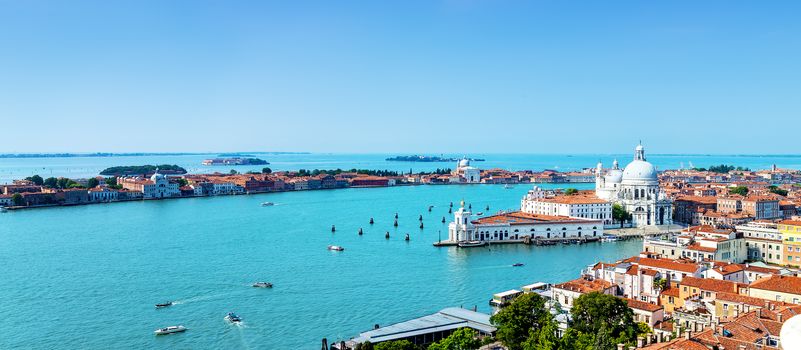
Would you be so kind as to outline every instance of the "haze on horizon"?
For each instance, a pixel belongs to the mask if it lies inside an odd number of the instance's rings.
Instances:
[[[0,1],[0,115],[3,138],[0,153],[61,152],[99,152],[297,151],[363,153],[628,153],[641,138],[649,153],[736,154],[800,154],[794,133],[801,113],[801,3],[792,1],[754,2],[737,1],[607,2],[501,1],[456,0],[387,2],[261,1]]]

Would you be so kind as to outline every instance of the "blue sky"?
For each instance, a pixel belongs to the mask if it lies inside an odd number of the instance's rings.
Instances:
[[[269,151],[445,153],[567,153],[628,152],[640,138],[652,153],[800,153],[796,133],[801,117],[801,1],[370,1],[15,1],[0,0],[0,152],[167,151]]]

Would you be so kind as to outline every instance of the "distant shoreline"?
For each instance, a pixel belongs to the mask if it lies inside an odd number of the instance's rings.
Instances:
[[[68,158],[91,157],[128,157],[151,156],[177,156],[200,155],[222,154],[231,155],[240,155],[238,153],[200,152],[202,153],[188,152],[184,153],[180,152],[170,153],[151,152],[129,153],[123,153],[97,152],[95,153],[12,153],[0,154],[0,158]],[[271,154],[275,155],[282,154],[310,154],[310,152],[242,152],[242,154]]]

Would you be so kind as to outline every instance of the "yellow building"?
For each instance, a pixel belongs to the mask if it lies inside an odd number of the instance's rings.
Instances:
[[[784,264],[796,267],[801,267],[801,221],[786,220],[779,222],[778,229],[782,236],[783,246]]]

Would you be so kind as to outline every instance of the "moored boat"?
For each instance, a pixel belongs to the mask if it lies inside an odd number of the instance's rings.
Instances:
[[[255,282],[252,286],[252,287],[261,288],[271,288],[273,287],[272,283],[266,282]]]
[[[483,241],[462,241],[457,243],[457,246],[462,248],[473,247],[479,247],[487,245],[487,242]]]
[[[187,330],[186,326],[180,325],[176,325],[178,326],[170,326],[162,328],[157,329],[153,332],[157,335],[165,335],[175,333],[183,332]]]
[[[333,251],[344,251],[344,247],[339,246],[335,245],[329,245],[327,249]]]

